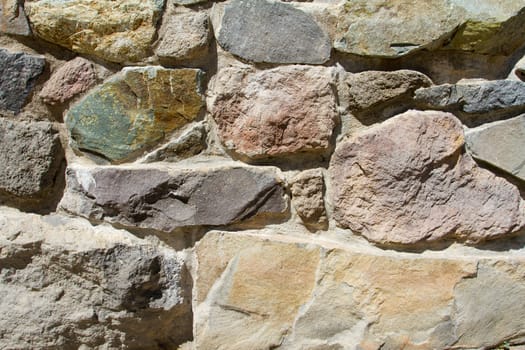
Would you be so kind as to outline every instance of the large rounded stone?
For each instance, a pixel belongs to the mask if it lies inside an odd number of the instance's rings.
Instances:
[[[67,113],[66,124],[70,133],[72,146],[77,150],[93,154],[114,162],[121,162],[132,159],[159,142],[172,132],[197,118],[204,103],[201,90],[202,71],[194,69],[167,69],[149,66],[151,67],[127,68],[98,87],[94,89],[74,106]]]
[[[385,244],[413,244],[453,237],[472,243],[516,232],[525,227],[525,203],[516,187],[486,170],[478,167],[469,155],[463,153],[464,138],[461,124],[453,115],[441,112],[429,112],[409,111],[356,135],[349,140],[340,144],[331,160],[330,169],[335,218],[341,227],[348,228],[374,242]]]

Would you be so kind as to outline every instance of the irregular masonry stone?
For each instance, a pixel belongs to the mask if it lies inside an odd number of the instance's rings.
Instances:
[[[432,81],[425,75],[416,71],[406,70],[399,70],[390,72],[380,71],[368,71],[356,74],[350,73],[346,73],[342,75],[339,94],[340,103],[350,110],[352,113],[356,113],[373,110],[383,109],[389,105],[396,103],[397,104],[412,100],[414,91],[419,88],[432,86]]]
[[[12,53],[4,49],[0,49],[0,109],[8,110],[17,113],[22,109],[38,78],[44,70],[45,64],[45,60],[43,57],[31,55],[23,53]]]
[[[205,57],[208,53],[211,35],[208,14],[206,11],[183,11],[178,7],[170,7],[171,10],[165,13],[162,26],[159,31],[159,39],[158,44],[155,49],[155,53],[161,58],[166,59],[171,59],[177,61],[193,60]]]
[[[249,220],[264,219],[269,220],[282,219],[288,212],[288,200],[282,183],[273,168],[252,168],[229,164],[213,165],[206,164],[203,168],[169,168],[162,165],[152,166],[83,168],[79,167],[70,167],[67,171],[67,184],[66,193],[60,205],[67,212],[95,220],[103,220],[115,224],[165,232],[169,233],[180,227],[201,226],[221,226]]]
[[[182,257],[172,250],[150,241],[139,239],[128,232],[101,225],[94,227],[84,220],[65,217],[60,215],[40,216],[22,213],[0,206],[0,328],[2,332],[0,339],[0,349],[76,349],[99,348],[112,349],[120,347],[150,349],[174,348],[192,338],[191,282]]]
[[[78,57],[66,63],[57,70],[45,84],[39,95],[45,102],[52,105],[65,102],[79,94],[85,92],[95,85],[97,80],[96,70],[91,62],[81,57]]]
[[[511,70],[507,78],[507,79],[512,80],[525,81],[525,56],[518,60],[518,61]]]
[[[49,122],[17,122],[6,119],[0,117],[0,165],[0,203],[5,203],[26,209],[28,207],[33,208],[39,204],[51,199],[53,192],[59,190],[57,182],[63,165],[64,153],[60,141],[58,131]]]
[[[425,243],[454,237],[472,243],[511,234],[525,227],[525,202],[521,199],[519,191],[515,186],[488,171],[477,166],[469,155],[463,153],[464,137],[461,123],[450,113],[409,111],[356,135],[349,140],[340,144],[333,155],[329,169],[333,188],[334,217],[341,227],[348,228],[374,242],[385,244],[408,244]]]
[[[164,5],[164,0],[122,0],[117,2],[109,0],[71,0],[67,1],[59,0],[37,0],[26,3],[26,12],[32,25],[33,30],[36,35],[46,40],[77,52],[96,56],[108,61],[120,63],[135,62],[142,60],[150,54],[150,47],[156,32],[156,25]]]
[[[21,1],[17,0],[4,0],[0,2],[0,32],[10,34],[18,35],[27,36],[31,35],[31,30],[28,23]]]
[[[203,72],[195,69],[169,69],[153,66],[144,67],[124,68],[121,72],[94,89],[74,106],[70,110],[67,115],[66,124],[70,133],[72,146],[77,150],[101,156],[113,162],[123,162],[134,158],[161,141],[168,135],[196,118],[204,104],[203,97],[200,91]]]
[[[487,81],[483,80],[467,80],[456,84],[445,84],[416,90],[415,95],[415,99],[425,108],[442,109],[442,110],[463,112],[469,114],[505,113],[513,112],[519,110],[525,110],[525,82],[518,81],[504,80]]]
[[[467,148],[474,158],[490,164],[507,172],[525,181],[525,151],[525,114],[511,119],[487,124],[476,128],[468,130],[465,135]]]
[[[408,0],[381,0],[372,2],[365,0],[348,0],[340,4],[333,13],[336,18],[331,20],[334,32],[334,48],[339,51],[363,56],[398,57],[423,49],[433,50],[442,48],[493,55],[509,55],[524,43],[525,6],[521,0],[509,0],[503,4],[497,0],[486,0],[476,1],[474,7],[472,1],[458,0],[431,0],[423,2]]]
[[[239,156],[254,159],[282,156],[300,152],[323,152],[330,148],[333,131],[337,122],[336,99],[333,88],[335,81],[332,68],[297,66],[285,66],[258,72],[242,68],[226,68],[219,71],[211,85],[208,94],[208,106],[218,128],[218,134],[224,146]]]
[[[146,155],[142,161],[144,163],[150,163],[160,161],[176,162],[196,155],[206,149],[206,130],[204,123],[200,122],[192,126],[181,135],[171,140],[167,143],[159,148]]]
[[[324,183],[323,173],[321,169],[311,169],[300,172],[292,179],[290,188],[292,196],[292,203],[298,215],[308,227],[317,228],[326,228],[328,221],[325,208],[324,199],[325,188]]]
[[[358,250],[279,235],[263,235],[258,231],[244,233],[209,232],[196,246],[197,271],[196,275],[194,315],[195,323],[195,346],[199,349],[217,349],[228,343],[228,349],[267,349],[273,347],[287,349],[400,349],[491,348],[506,340],[511,342],[523,333],[523,322],[519,316],[525,311],[525,306],[520,302],[525,296],[525,260],[517,254],[512,256],[502,254],[491,258],[486,257],[443,254],[431,257],[413,254],[368,253]]]
[[[291,63],[322,64],[330,58],[331,45],[328,37],[310,15],[288,4],[263,0],[234,0],[225,5],[220,28],[216,28],[216,37],[221,47],[242,59],[255,62],[278,63],[287,64]]]

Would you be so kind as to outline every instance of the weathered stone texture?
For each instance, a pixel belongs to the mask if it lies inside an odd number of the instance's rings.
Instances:
[[[525,226],[525,205],[517,188],[486,170],[479,168],[468,154],[463,154],[464,137],[461,124],[453,115],[442,112],[429,112],[409,111],[375,127],[371,128],[340,144],[331,160],[330,170],[333,187],[334,215],[340,225],[364,236],[371,241],[383,244],[414,244],[454,237],[472,243],[516,232]]]
[[[79,94],[85,92],[96,84],[97,76],[94,66],[91,62],[81,57],[77,57],[60,67],[45,84],[39,95],[45,102],[52,105],[65,102]]]
[[[44,70],[46,60],[42,57],[21,53],[12,53],[4,49],[0,49],[0,109],[8,110],[17,113],[22,109],[38,78]]]
[[[255,62],[278,63],[288,64],[290,63],[321,64],[327,61],[330,56],[331,46],[329,38],[322,30],[310,15],[290,5],[278,1],[254,0],[234,0],[224,6],[224,12],[221,23],[215,34],[219,44],[226,50],[246,60]]]
[[[523,276],[525,261],[517,254],[499,263],[498,258],[484,259],[446,254],[432,258],[413,255],[381,254],[375,255],[333,246],[324,246],[305,240],[274,236],[271,240],[255,232],[247,234],[212,232],[197,244],[196,255],[199,262],[196,279],[195,332],[197,349],[213,349],[228,343],[228,349],[266,349],[272,347],[286,349],[403,349],[488,348],[507,340],[520,339],[522,324],[518,315],[525,311],[521,300],[525,295]]]
[[[4,0],[0,2],[0,32],[10,34],[25,36],[29,36],[31,32],[22,4],[22,1],[18,0]]]
[[[50,123],[44,122],[16,122],[0,118],[0,168],[0,203],[4,202],[19,207],[33,209],[37,208],[39,203],[51,200],[55,191],[60,191],[58,182],[61,175],[60,171],[63,164],[64,155],[57,130]]]
[[[466,142],[467,148],[473,157],[497,167],[525,181],[525,141],[525,114],[511,119],[483,125],[477,128],[471,129],[466,132]]]
[[[204,104],[203,97],[200,92],[202,71],[194,69],[168,69],[150,66],[137,68],[124,68],[122,72],[109,79],[105,83],[94,89],[74,106],[70,110],[67,115],[66,124],[70,133],[72,146],[77,150],[92,153],[114,162],[121,162],[133,159],[162,140],[168,135],[196,118]]]
[[[156,31],[156,24],[159,18],[164,2],[163,0],[122,0],[117,2],[109,0],[74,0],[70,1],[54,0],[36,0],[26,3],[26,11],[35,34],[48,41],[63,46],[76,52],[94,55],[108,61],[122,63],[140,61],[149,55],[150,47]]]
[[[69,168],[67,172],[67,191],[60,205],[67,212],[95,220],[102,220],[121,225],[151,229],[168,233],[180,227],[226,225],[259,218],[268,220],[284,218],[288,210],[287,198],[280,179],[272,169],[261,169],[228,165],[208,166],[201,168],[166,168],[160,167],[130,167]]]
[[[254,159],[283,156],[301,152],[324,152],[330,148],[332,135],[338,116],[336,109],[336,98],[333,87],[334,81],[332,69],[323,67],[287,66],[258,72],[249,69],[229,68],[220,70],[210,88],[208,103],[211,113],[218,127],[218,134],[224,146],[239,156]]]
[[[291,190],[293,204],[296,211],[307,227],[318,228],[326,228],[328,221],[325,208],[324,199],[325,187],[323,174],[321,169],[309,169],[298,174],[292,179],[290,188]]]
[[[172,9],[165,14],[162,26],[159,31],[159,41],[155,49],[155,53],[161,58],[176,61],[184,61],[200,59],[204,58],[209,52],[209,45],[211,36],[208,13],[203,11],[183,11],[178,8]]]
[[[64,349],[105,348],[156,349],[173,348],[191,338],[192,323],[190,281],[182,259],[173,250],[139,239],[124,231],[104,226],[93,227],[84,220],[68,218],[60,215],[40,216],[22,213],[0,206],[0,311],[0,349]]]

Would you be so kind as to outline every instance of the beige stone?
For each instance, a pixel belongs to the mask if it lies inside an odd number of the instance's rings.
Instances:
[[[292,179],[290,188],[292,195],[292,201],[297,213],[308,228],[318,228],[322,229],[327,227],[328,221],[324,201],[325,186],[323,173],[321,169],[309,169],[298,174]]]

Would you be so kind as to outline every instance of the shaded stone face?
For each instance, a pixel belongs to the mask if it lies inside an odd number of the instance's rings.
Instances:
[[[32,209],[37,208],[39,203],[52,200],[52,196],[56,190],[61,190],[56,188],[60,170],[63,163],[64,155],[57,130],[48,122],[14,122],[0,117],[0,165],[0,203],[6,203],[23,209],[28,208]]]
[[[296,211],[307,227],[323,229],[321,228],[326,228],[328,222],[324,202],[324,196],[325,190],[323,174],[321,169],[310,169],[297,174],[292,180],[291,186],[292,200]]]
[[[333,87],[334,80],[331,68],[299,66],[287,66],[259,72],[244,69],[232,68],[223,69],[217,75],[208,93],[210,110],[218,128],[218,134],[224,146],[229,150],[242,157],[257,159],[283,156],[301,152],[318,153],[328,150],[331,145],[332,132],[337,122],[336,99]]]
[[[149,55],[150,46],[156,31],[156,24],[164,4],[164,0],[126,0],[117,2],[109,0],[96,1],[90,0],[75,0],[71,1],[53,0],[39,0],[26,3],[26,11],[36,35],[46,40],[65,47],[76,52],[93,55],[112,62],[122,63],[139,61]]]
[[[80,57],[77,57],[60,67],[45,84],[39,95],[45,102],[53,105],[66,102],[77,95],[86,91],[95,85],[96,81],[96,73],[93,64],[89,61]]]
[[[42,57],[21,53],[12,53],[0,48],[0,109],[8,110],[17,113],[22,109],[38,78],[44,70],[46,60]]]
[[[131,168],[109,167],[89,169],[71,168],[67,170],[67,192],[61,203],[61,207],[66,211],[92,219],[106,221],[131,227],[147,228],[169,233],[179,227],[225,225],[260,218],[270,220],[283,218],[288,212],[287,198],[280,180],[273,170],[225,166],[219,166],[215,168],[197,169],[170,169],[152,167]]]
[[[404,255],[379,251],[368,253],[351,246],[325,245],[309,240],[278,235],[261,237],[256,230],[242,233],[210,232],[196,245],[196,258],[199,262],[196,273],[195,338],[197,348],[208,349],[220,348],[221,344],[228,344],[228,349],[265,349],[279,346],[284,349],[380,349],[445,349],[454,346],[469,348],[493,347],[506,339],[518,338],[522,325],[515,312],[523,313],[524,305],[518,301],[525,296],[523,284],[524,260],[518,255],[508,256],[504,259],[447,253],[434,257],[408,254]]]
[[[192,69],[166,69],[152,66],[143,68],[127,68],[92,91],[70,109],[67,115],[66,124],[70,133],[72,146],[77,150],[95,154],[113,162],[121,162],[135,158],[147,149],[155,145],[175,130],[194,120],[198,115],[204,104],[200,90],[202,71]]]
[[[464,142],[462,126],[453,115],[441,112],[429,112],[409,111],[367,130],[340,144],[331,160],[330,171],[333,187],[334,215],[339,225],[362,235],[371,241],[383,244],[416,244],[454,237],[472,243],[516,232],[525,226],[525,206],[516,187],[486,170],[479,168],[469,155],[461,153]]]
[[[467,148],[474,158],[490,164],[525,181],[525,148],[525,114],[511,119],[487,124],[480,127],[468,130],[466,133],[466,142]]]
[[[329,60],[331,48],[329,37],[322,30],[309,14],[281,2],[272,2],[264,0],[234,0],[225,6],[221,24],[216,35],[218,42],[222,48],[243,59],[253,62],[321,64]]]
[[[4,33],[17,35],[28,36],[31,34],[31,31],[20,0],[4,0],[0,2],[0,32]]]

